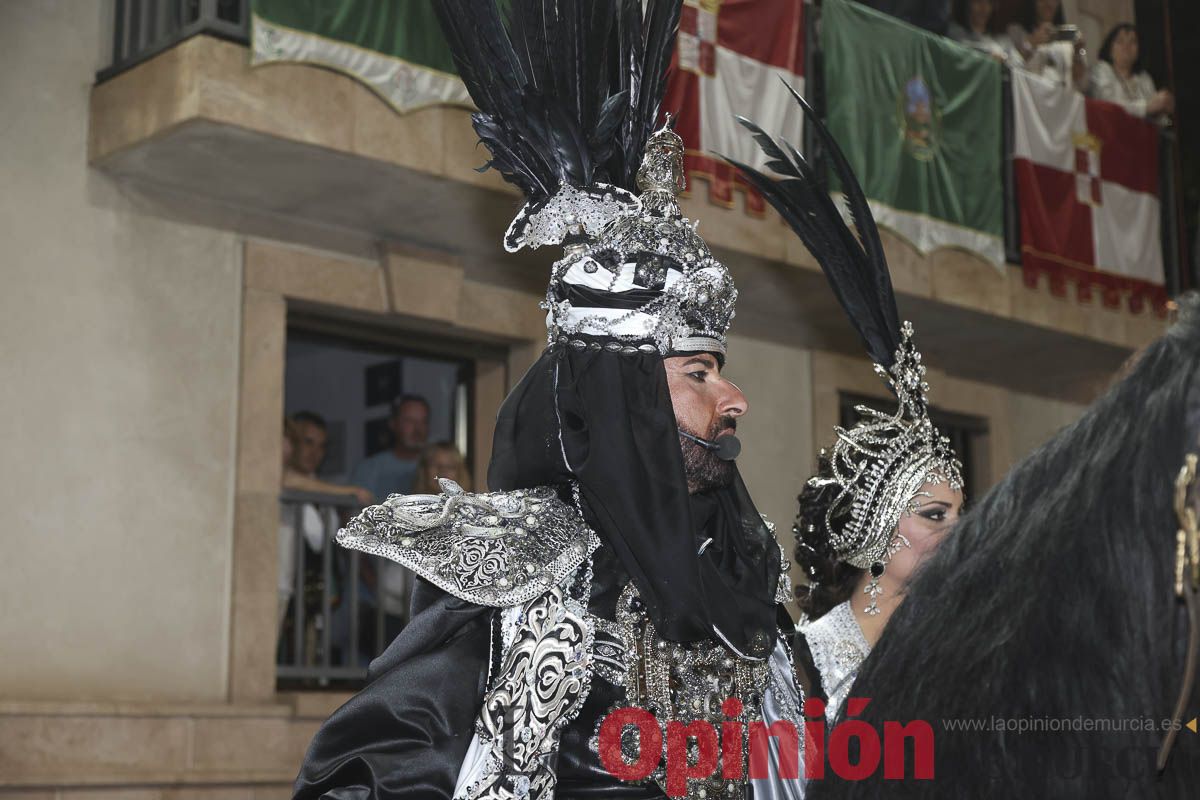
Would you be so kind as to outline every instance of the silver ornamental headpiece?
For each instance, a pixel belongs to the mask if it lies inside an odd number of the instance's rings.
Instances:
[[[826,520],[835,556],[855,567],[864,569],[887,560],[897,524],[904,513],[913,511],[922,485],[947,481],[953,490],[962,491],[962,467],[947,438],[937,431],[929,417],[924,367],[912,341],[913,327],[908,321],[902,325],[900,345],[891,370],[875,364],[875,370],[894,392],[900,403],[893,415],[858,405],[859,422],[849,429],[835,427],[837,438],[830,455],[833,477],[842,490],[828,510]],[[832,521],[849,504],[849,523],[840,528]]]
[[[675,197],[684,188],[683,141],[666,125],[649,137],[636,179],[641,193],[634,209],[622,200],[607,207],[619,210],[592,236],[595,225],[574,227],[575,241],[566,240],[564,257],[554,264],[546,300],[548,337],[551,342],[579,334],[602,336],[631,345],[649,340],[661,353],[710,351],[725,354],[725,334],[734,313],[737,291],[726,268],[714,258],[692,222],[683,216]],[[595,214],[574,208],[571,217],[595,219]],[[545,209],[556,205],[553,197]]]

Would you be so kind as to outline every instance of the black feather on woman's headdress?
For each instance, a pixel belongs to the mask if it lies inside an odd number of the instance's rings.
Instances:
[[[872,599],[865,613],[878,614],[875,598],[879,571],[894,551],[893,536],[900,518],[925,483],[945,480],[955,491],[962,488],[961,466],[947,439],[936,430],[929,417],[924,364],[912,340],[912,326],[899,320],[895,296],[878,231],[862,189],[838,145],[802,97],[788,86],[829,155],[847,201],[853,232],[806,159],[786,141],[780,146],[754,122],[738,116],[767,158],[766,167],[781,176],[775,180],[750,166],[729,159],[774,207],[817,259],[836,297],[862,339],[879,375],[900,401],[893,414],[858,405],[859,422],[849,429],[835,428],[837,438],[812,487],[828,481],[837,487],[838,492],[823,492],[822,508],[802,510],[803,515],[822,520],[815,533],[837,560],[858,568],[872,567],[873,582],[868,588]]]
[[[857,237],[850,231],[837,207],[805,158],[786,141],[781,147],[754,122],[739,116],[738,121],[753,133],[755,141],[768,159],[766,167],[782,177],[776,180],[745,164],[727,159],[740,170],[749,183],[766,198],[801,239],[821,266],[835,295],[863,340],[872,362],[891,370],[900,346],[901,327],[891,280],[877,229],[867,201],[853,172],[837,144],[811,108],[795,90],[787,86],[832,159],[832,165],[845,194]]]
[[[533,217],[568,186],[565,201],[602,204],[607,194],[607,211],[635,204],[635,175],[658,115],[682,3],[678,0],[649,0],[644,18],[641,0],[511,0],[504,15],[493,0],[435,0],[434,5],[459,73],[479,111],[473,115],[474,128],[492,156],[486,166],[498,170],[507,181],[519,187],[529,202],[505,239],[509,250],[552,242],[559,232],[538,234],[538,225],[561,214],[546,214],[541,223]]]

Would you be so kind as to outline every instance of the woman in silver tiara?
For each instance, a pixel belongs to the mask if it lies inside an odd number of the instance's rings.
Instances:
[[[810,583],[797,589],[798,602],[803,615],[793,646],[797,674],[807,696],[825,701],[827,719],[831,722],[844,704],[859,668],[901,601],[909,579],[957,521],[964,496],[945,475],[934,473],[906,503],[884,556],[891,555],[878,578],[879,567],[857,568],[847,559],[856,554],[839,554],[829,545],[837,536],[831,527],[843,529],[850,524],[849,507],[842,507],[830,517],[828,513],[843,490],[833,475],[829,458],[823,451],[816,474],[806,483],[799,496],[799,511],[794,529],[797,541],[795,556]]]
[[[901,600],[910,577],[958,518],[962,500],[961,466],[947,439],[935,429],[929,417],[925,371],[910,322],[901,323],[883,248],[867,201],[842,151],[807,103],[793,90],[808,123],[822,144],[841,185],[855,231],[851,233],[822,181],[795,146],[778,144],[751,120],[738,119],[754,136],[775,178],[737,161],[732,162],[780,214],[817,260],[837,299],[862,340],[877,374],[896,398],[894,412],[857,406],[858,421],[851,429],[835,428],[836,440],[829,453],[822,451],[817,474],[807,482],[799,498],[796,557],[805,570],[810,584],[799,592],[804,615],[794,643],[797,673],[807,698],[825,699],[827,720],[837,719],[859,668]]]

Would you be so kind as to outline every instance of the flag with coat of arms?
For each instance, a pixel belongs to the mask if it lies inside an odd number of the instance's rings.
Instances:
[[[804,0],[684,0],[676,49],[662,110],[676,116],[675,129],[685,143],[685,172],[706,181],[710,201],[731,207],[735,185],[745,191],[746,209],[760,213],[766,208],[763,201],[720,156],[727,156],[761,168],[767,159],[745,129],[736,122],[735,114],[751,118],[774,136],[801,145],[802,114],[783,82],[804,93]]]
[[[1167,299],[1164,283],[1159,192],[1159,134],[1155,124],[1130,115],[1118,105],[1089,98],[1034,75],[1015,70],[1012,75],[1015,131],[1014,166],[1020,212],[1023,269],[1027,284],[1036,285],[1041,275],[1048,275],[1052,292],[1065,295],[1067,282],[1075,283],[1080,299],[1089,299],[1097,288],[1105,305],[1118,306],[1123,293],[1135,311],[1148,302],[1161,310]]]
[[[764,212],[765,204],[720,156],[728,156],[761,168],[766,158],[734,117],[737,113],[751,118],[775,135],[800,145],[803,115],[781,81],[804,93],[804,0],[685,0],[670,77],[661,110],[672,114],[686,147],[685,170],[706,179],[711,200],[732,206],[734,185],[746,189],[747,209]],[[361,80],[401,114],[432,105],[470,105],[470,98],[457,75],[447,46],[437,26],[431,0],[252,0],[252,65],[305,62],[333,69]]]

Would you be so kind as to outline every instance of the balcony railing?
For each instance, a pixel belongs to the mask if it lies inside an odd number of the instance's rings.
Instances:
[[[250,0],[116,0],[115,11],[112,65],[97,74],[97,82],[106,80],[198,34],[208,34],[243,43],[249,42]]]
[[[278,635],[276,679],[280,689],[352,688],[366,679],[368,661],[379,655],[406,621],[407,603],[389,610],[383,584],[390,582],[394,597],[396,584],[407,590],[412,580],[400,565],[339,547],[333,539],[339,527],[361,507],[351,496],[286,490],[280,494]]]

